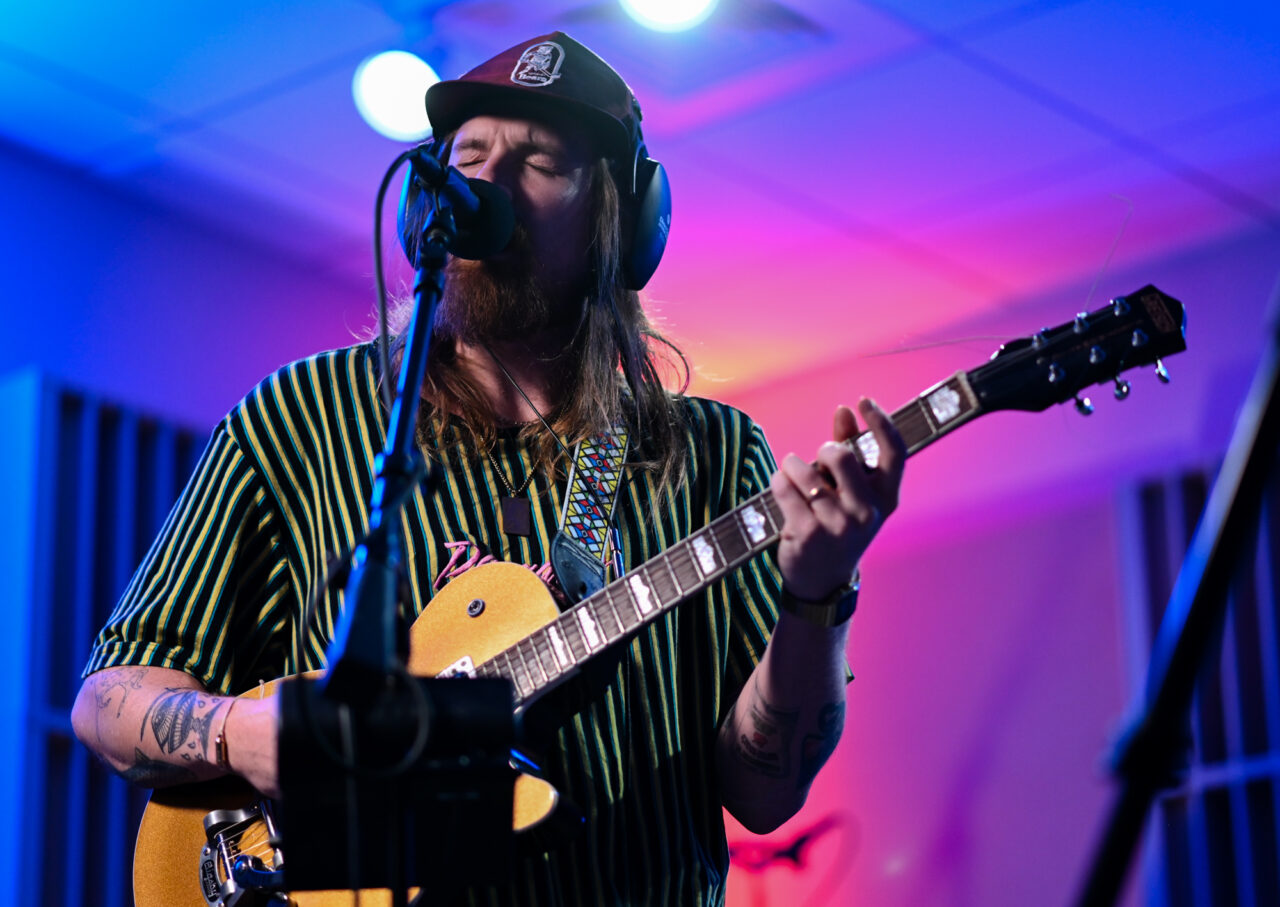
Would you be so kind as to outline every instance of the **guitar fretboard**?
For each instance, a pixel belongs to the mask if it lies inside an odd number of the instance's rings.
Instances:
[[[534,633],[474,668],[477,676],[506,676],[513,684],[517,706],[522,706],[563,681],[590,657],[627,638],[693,594],[700,592],[777,541],[784,520],[772,492],[765,490],[571,608]],[[982,412],[963,371],[932,388],[891,415],[911,454]],[[880,453],[870,431],[849,442],[865,463],[874,467]]]

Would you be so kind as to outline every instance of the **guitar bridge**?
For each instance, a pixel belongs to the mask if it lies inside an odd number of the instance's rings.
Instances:
[[[283,890],[283,855],[279,847],[279,837],[269,801],[260,799],[256,805],[242,809],[210,811],[204,818],[206,842],[200,853],[199,878],[201,891],[208,907],[248,907],[261,904],[284,904],[289,900]]]

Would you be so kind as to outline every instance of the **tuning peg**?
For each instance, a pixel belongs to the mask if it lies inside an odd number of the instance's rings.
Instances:
[[[1094,365],[1102,364],[1106,357],[1106,352],[1099,346],[1095,345],[1090,348],[1089,358],[1089,362]]]
[[[1131,338],[1131,345],[1136,348],[1139,348],[1146,345],[1148,341],[1148,336],[1141,329],[1135,329]]]
[[[1057,384],[1065,378],[1065,373],[1061,366],[1056,363],[1050,365],[1048,373],[1048,379],[1051,384]]]
[[[1075,408],[1080,414],[1085,416],[1092,415],[1095,409],[1094,405],[1088,397],[1081,398],[1080,396],[1075,396]]]
[[[1126,314],[1131,310],[1126,298],[1124,296],[1113,299],[1111,303],[1113,313],[1117,316],[1122,316]]]
[[[1131,388],[1130,383],[1126,380],[1115,377],[1114,397],[1118,400],[1125,400],[1129,396]]]
[[[1033,335],[1031,339],[1032,348],[1035,350],[1043,349],[1047,344],[1047,340],[1044,333],[1046,329],[1042,328],[1041,330]]]
[[[1171,378],[1161,359],[1157,359],[1155,365],[1155,373],[1160,382],[1166,384],[1170,383]]]
[[[1088,312],[1081,312],[1076,315],[1073,325],[1073,331],[1078,334],[1084,333],[1088,327]]]

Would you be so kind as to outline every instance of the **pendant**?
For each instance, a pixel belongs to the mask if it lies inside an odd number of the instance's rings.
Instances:
[[[504,533],[527,537],[531,535],[531,504],[527,498],[517,498],[504,495],[500,497],[501,517],[501,523]]]

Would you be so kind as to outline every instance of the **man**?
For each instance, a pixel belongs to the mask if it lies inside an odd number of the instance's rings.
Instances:
[[[776,552],[759,557],[659,619],[538,705],[550,735],[550,778],[586,815],[586,832],[552,852],[521,859],[507,882],[468,893],[471,903],[722,903],[728,860],[721,806],[752,830],[766,833],[794,814],[841,733],[846,675],[844,652],[856,589],[850,582],[861,555],[896,502],[906,451],[886,415],[866,399],[859,409],[881,448],[876,468],[866,469],[845,444],[823,444],[813,465],[792,454],[776,470],[760,429],[731,407],[663,390],[657,351],[666,342],[648,322],[627,277],[634,222],[640,109],[619,75],[569,36],[555,33],[516,46],[428,94],[428,112],[462,174],[494,183],[511,196],[519,228],[510,248],[483,263],[451,260],[419,413],[419,443],[442,479],[417,494],[402,516],[415,613],[465,567],[489,558],[527,564],[544,575],[566,492],[567,450],[617,424],[629,430],[631,447],[612,519],[613,555],[630,571],[767,486],[785,519]],[[219,425],[186,491],[95,645],[72,717],[79,738],[125,777],[153,786],[237,773],[267,795],[278,795],[276,699],[234,700],[229,696],[265,679],[320,667],[343,599],[331,589],[303,628],[305,603],[331,558],[354,547],[364,529],[376,455],[386,428],[375,346],[365,344],[294,363],[263,382]],[[836,442],[859,432],[854,413],[842,406],[835,415]],[[503,523],[502,497],[525,510],[528,527]]]

